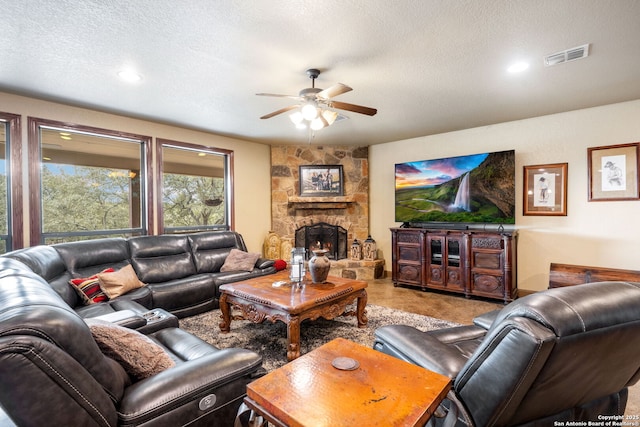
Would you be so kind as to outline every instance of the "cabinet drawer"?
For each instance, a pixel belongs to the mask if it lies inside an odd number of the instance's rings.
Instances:
[[[398,244],[406,243],[419,245],[421,242],[421,233],[413,231],[405,231],[403,232],[397,232],[396,236]]]
[[[421,255],[422,251],[421,251],[420,247],[414,246],[410,246],[398,245],[398,261],[403,262],[401,261],[421,262]]]
[[[481,251],[477,251],[473,250],[472,253],[472,268],[476,268],[498,270],[502,270],[503,266],[503,252]]]

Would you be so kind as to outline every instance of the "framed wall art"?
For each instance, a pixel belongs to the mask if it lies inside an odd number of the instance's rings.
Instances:
[[[305,165],[299,167],[299,178],[300,196],[312,196],[316,197],[320,196],[331,197],[343,195],[343,165]]]
[[[639,153],[640,142],[625,144],[588,148],[589,199],[591,201],[640,200],[639,185],[640,158]]]
[[[523,215],[529,215],[556,216],[567,216],[567,181],[568,163],[558,163],[556,164],[551,164],[524,166],[524,178],[523,182],[524,190]]]

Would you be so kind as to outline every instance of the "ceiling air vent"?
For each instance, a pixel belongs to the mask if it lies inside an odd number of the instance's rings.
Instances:
[[[544,62],[545,66],[550,66],[584,58],[588,56],[589,52],[589,43],[584,45],[558,52],[548,55],[544,58]]]

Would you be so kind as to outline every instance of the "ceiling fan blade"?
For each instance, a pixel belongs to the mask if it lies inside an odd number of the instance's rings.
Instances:
[[[354,112],[371,116],[375,115],[377,113],[377,109],[372,108],[358,105],[341,102],[335,101],[331,101],[330,106],[337,109],[340,109]]]
[[[341,83],[337,83],[337,84],[330,87],[319,92],[316,96],[327,99],[334,97],[352,90],[352,88],[348,86]]]
[[[299,100],[303,99],[299,96],[289,95],[278,94],[264,93],[258,93],[255,95],[260,96],[279,97],[289,98],[292,99]]]
[[[292,106],[286,107],[273,112],[263,116],[259,118],[262,119],[268,119],[275,116],[289,111],[295,109],[299,107],[299,105],[294,105]]]

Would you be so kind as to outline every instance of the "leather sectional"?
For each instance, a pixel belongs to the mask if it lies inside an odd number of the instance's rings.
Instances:
[[[258,259],[251,271],[219,271],[232,250],[247,251],[241,235],[230,231],[178,235],[144,236],[125,239],[110,238],[27,248],[2,255],[0,261],[0,405],[19,426],[43,425],[124,426],[185,425],[232,426],[236,412],[246,392],[246,384],[264,373],[261,356],[246,349],[219,349],[178,328],[178,318],[218,308],[218,285],[275,272],[272,260]],[[147,340],[149,348],[157,346],[173,366],[141,378],[134,376],[126,366],[105,355],[102,345],[93,335],[90,326],[97,319],[115,320],[115,332],[132,331],[134,338]],[[86,305],[69,281],[73,278],[90,276],[109,268],[116,270],[132,265],[143,286],[111,300]],[[138,329],[121,328],[118,324]]]
[[[229,231],[221,231],[179,235],[139,236],[128,238],[108,238],[50,245],[40,245],[8,253],[2,256],[19,261],[50,284],[69,306],[78,312],[81,317],[96,317],[122,310],[131,310],[137,314],[142,314],[156,308],[164,309],[178,317],[185,317],[218,308],[219,292],[218,287],[222,284],[274,273],[274,261],[260,258],[251,271],[239,271],[221,272],[221,268],[232,249],[248,251],[240,233]],[[69,283],[69,279],[90,276],[108,268],[120,269],[128,264],[132,265],[138,277],[146,286],[104,303],[84,305],[76,290]]]

